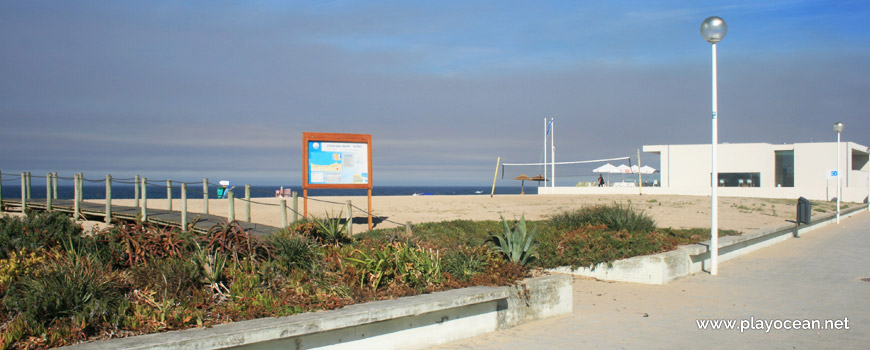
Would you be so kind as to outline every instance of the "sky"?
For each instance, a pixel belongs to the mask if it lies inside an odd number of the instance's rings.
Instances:
[[[238,184],[301,186],[302,132],[372,134],[373,185],[490,185],[497,158],[513,164],[542,161],[544,118],[553,118],[557,162],[635,156],[642,145],[711,143],[711,45],[700,38],[700,23],[709,16],[721,16],[729,26],[726,37],[718,46],[720,142],[836,142],[833,122],[844,121],[843,140],[868,145],[870,141],[865,103],[870,97],[870,5],[865,1],[756,0],[738,1],[244,1],[0,1],[0,170],[3,174],[59,172],[64,177],[81,171],[89,178],[141,176],[186,181],[228,179]],[[643,154],[643,164],[658,165],[655,154]]]

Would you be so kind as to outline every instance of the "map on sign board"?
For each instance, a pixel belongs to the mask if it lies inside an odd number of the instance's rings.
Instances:
[[[368,184],[368,145],[364,143],[308,141],[308,150],[309,174],[308,181],[312,184]]]

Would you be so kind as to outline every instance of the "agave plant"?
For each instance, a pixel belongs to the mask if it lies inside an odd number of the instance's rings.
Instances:
[[[347,236],[345,234],[347,227],[350,223],[349,221],[342,222],[341,217],[343,216],[341,211],[338,216],[330,216],[329,212],[325,213],[326,218],[322,220],[312,216],[312,218],[324,233],[324,239],[327,241],[337,243],[341,243],[347,240]]]
[[[533,240],[537,227],[528,232],[523,215],[513,230],[501,214],[500,216],[503,223],[504,231],[503,235],[494,235],[490,238],[495,244],[494,251],[504,254],[509,261],[524,265],[538,256],[537,248],[539,244]]]

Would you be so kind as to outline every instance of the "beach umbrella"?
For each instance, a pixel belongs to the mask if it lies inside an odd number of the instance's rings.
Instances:
[[[625,174],[626,173],[632,173],[632,168],[624,164],[622,164],[617,167],[616,167],[614,172],[617,173]]]
[[[534,177],[531,178],[532,181],[536,181],[538,182],[538,186],[540,186],[540,182],[543,181],[548,181],[547,179],[540,174],[539,174]]]
[[[606,164],[597,168],[593,169],[593,172],[600,173],[612,173],[615,171],[616,167],[609,163]]]
[[[640,168],[640,172],[643,174],[652,174],[658,172],[658,170],[652,167],[648,166],[644,166]]]
[[[522,175],[515,177],[514,180],[521,180],[521,195],[524,195],[524,181],[527,180],[533,180],[525,174],[522,174]]]
[[[609,174],[612,173],[616,172],[616,167],[609,163],[606,163],[606,164],[597,168],[593,169],[593,172],[602,173],[608,173],[608,177],[607,182],[609,185]]]
[[[631,168],[631,173],[638,173],[639,169],[640,168],[636,165],[632,165]]]

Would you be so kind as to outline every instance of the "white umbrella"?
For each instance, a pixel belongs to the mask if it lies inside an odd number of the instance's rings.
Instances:
[[[593,172],[600,173],[614,173],[617,167],[616,167],[609,163],[594,169]]]
[[[615,173],[621,173],[623,174],[632,172],[632,169],[628,166],[624,164],[623,164],[617,167]]]
[[[652,167],[648,166],[644,166],[640,168],[640,172],[643,174],[652,174],[658,172],[658,170]]]
[[[609,163],[606,163],[606,164],[597,168],[593,169],[593,172],[602,173],[608,173],[608,174],[616,172],[616,167]],[[609,184],[609,174],[607,183]]]
[[[639,169],[637,165],[632,165],[631,168],[631,173],[637,173]]]

